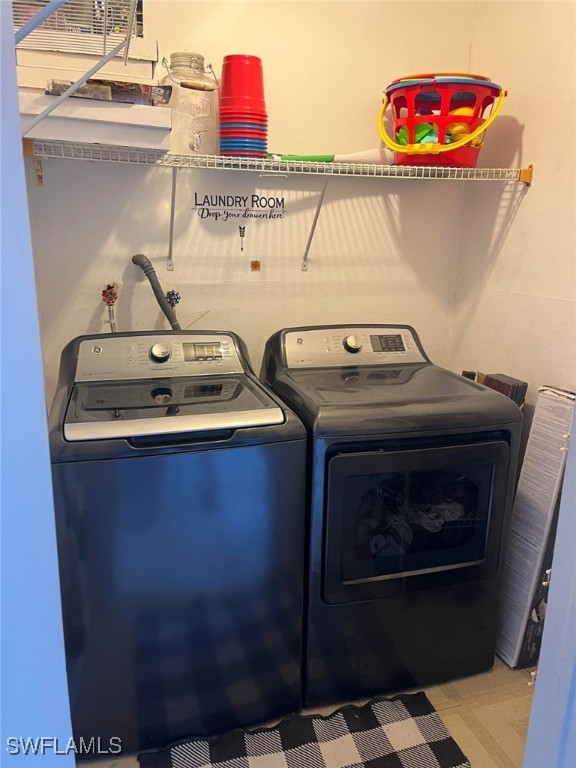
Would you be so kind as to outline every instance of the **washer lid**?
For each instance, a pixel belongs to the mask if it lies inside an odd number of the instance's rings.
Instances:
[[[281,424],[285,421],[283,411],[261,386],[243,374],[227,376],[162,378],[148,380],[78,383],[74,386],[63,426],[64,439],[71,442],[80,441],[176,434],[186,432],[201,432],[238,429]]]

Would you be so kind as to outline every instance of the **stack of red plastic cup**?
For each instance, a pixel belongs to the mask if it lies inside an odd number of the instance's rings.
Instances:
[[[267,153],[267,137],[268,119],[265,106],[262,63],[259,57],[248,55],[229,55],[224,58],[220,90],[220,151],[222,155],[261,157],[265,157]]]

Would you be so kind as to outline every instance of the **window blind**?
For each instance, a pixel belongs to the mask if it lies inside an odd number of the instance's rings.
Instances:
[[[128,26],[130,11],[130,0],[108,0],[107,4],[102,0],[67,0],[36,29],[27,36],[17,47],[21,48],[83,54],[104,55],[124,39]],[[48,4],[48,0],[13,0],[13,19],[15,31],[24,25]],[[132,38],[142,38],[144,33],[142,0],[138,0],[132,34]],[[107,47],[104,51],[104,41]]]

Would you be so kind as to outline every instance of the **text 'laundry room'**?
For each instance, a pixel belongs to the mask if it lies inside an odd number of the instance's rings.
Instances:
[[[3,766],[126,768],[573,768],[576,751],[576,601],[574,564],[576,469],[570,438],[576,398],[576,240],[574,162],[576,5],[572,2],[449,2],[234,0],[15,0],[1,4],[3,141],[2,145],[2,275],[3,607],[2,664],[10,715],[2,726]],[[14,408],[14,354],[25,407]]]

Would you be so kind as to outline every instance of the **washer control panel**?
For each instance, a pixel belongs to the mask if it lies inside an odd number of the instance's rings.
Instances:
[[[286,332],[284,339],[286,362],[289,368],[306,368],[333,367],[351,365],[394,365],[412,363],[429,362],[423,353],[412,329],[405,326],[353,326],[349,327],[333,327],[306,329]]]
[[[182,335],[175,333],[168,336],[147,335],[127,336],[112,334],[89,340],[83,340],[80,344],[77,363],[75,381],[110,381],[204,375],[215,375],[244,372],[234,340],[227,334],[190,334]]]

